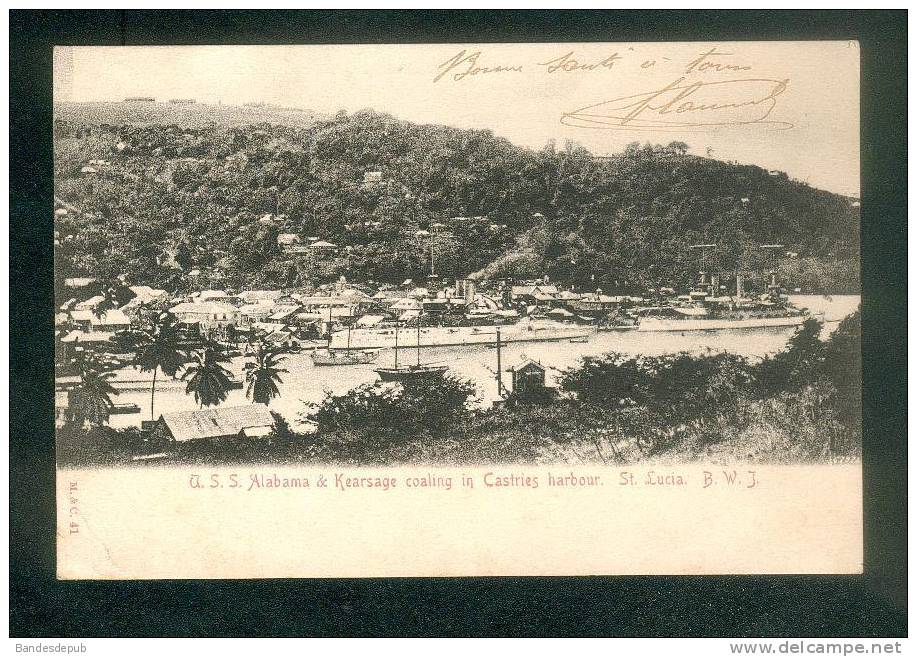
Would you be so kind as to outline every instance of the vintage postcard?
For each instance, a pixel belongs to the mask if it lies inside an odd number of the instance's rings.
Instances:
[[[449,44],[310,46],[57,47],[54,53],[55,377],[58,477],[58,578],[86,579],[789,573],[862,572],[860,297],[859,46],[852,41],[776,42]]]

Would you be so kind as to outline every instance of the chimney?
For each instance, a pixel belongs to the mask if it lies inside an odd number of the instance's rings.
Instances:
[[[474,301],[476,290],[476,285],[474,279],[465,279],[464,284],[464,297],[466,304],[470,304]]]

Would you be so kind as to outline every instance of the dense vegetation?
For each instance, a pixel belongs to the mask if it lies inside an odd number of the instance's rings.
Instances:
[[[450,376],[440,383],[369,384],[339,395],[328,394],[321,404],[307,412],[317,431],[296,435],[278,415],[273,439],[239,443],[234,447],[181,449],[174,457],[180,460],[247,462],[265,461],[333,463],[364,465],[510,463],[586,463],[629,464],[650,461],[696,459],[708,462],[820,462],[859,457],[861,446],[861,395],[860,316],[858,311],[843,321],[827,341],[819,340],[820,324],[810,319],[777,355],[754,363],[736,355],[714,353],[632,357],[613,353],[587,358],[561,376],[561,392],[509,399],[504,408],[480,410],[473,405],[473,386]],[[101,426],[87,432],[70,425],[60,432],[59,456],[63,462],[124,462],[141,443],[136,429],[116,431]]]
[[[818,190],[777,173],[691,155],[686,144],[632,146],[615,158],[597,158],[573,143],[531,152],[485,131],[412,124],[366,110],[298,126],[272,124],[232,125],[196,121],[180,125],[99,122],[70,109],[55,122],[55,194],[69,214],[57,218],[57,276],[88,275],[109,279],[125,273],[131,281],[176,289],[220,283],[228,287],[309,285],[347,275],[349,279],[396,282],[429,274],[430,234],[434,231],[437,274],[540,277],[613,290],[637,290],[648,285],[682,286],[698,268],[697,255],[686,248],[689,243],[718,243],[715,267],[732,272],[738,259],[749,272],[766,267],[759,244],[779,242],[799,256],[783,260],[788,283],[810,291],[837,292],[858,290],[859,211],[848,198]],[[319,237],[341,247],[331,255],[281,253],[276,238],[281,231]],[[363,184],[365,172],[382,172],[379,184]],[[283,217],[270,225],[258,220],[267,213]],[[92,173],[82,171],[90,160],[104,160]]]

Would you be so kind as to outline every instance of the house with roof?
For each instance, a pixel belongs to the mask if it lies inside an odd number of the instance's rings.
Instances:
[[[136,296],[130,301],[137,301],[137,303],[148,303],[159,300],[165,299],[167,296],[167,292],[163,289],[158,289],[145,285],[129,286],[130,291]]]
[[[277,244],[282,249],[287,249],[299,245],[302,241],[299,235],[294,233],[280,233],[277,237]]]
[[[245,290],[238,293],[237,296],[243,304],[269,303],[274,303],[281,299],[284,295],[283,290]]]
[[[556,285],[544,284],[532,284],[528,285],[513,285],[511,289],[511,296],[513,301],[519,303],[524,303],[528,305],[550,305],[560,301],[558,298],[559,290]]]
[[[362,184],[363,188],[372,188],[383,183],[383,173],[380,171],[366,171],[363,176]]]
[[[130,319],[121,309],[112,309],[98,315],[92,310],[76,309],[70,312],[70,322],[81,331],[87,333],[96,333],[101,332],[114,333],[118,331],[130,329]]]
[[[93,277],[69,277],[64,279],[64,283],[66,287],[75,288],[82,288],[87,287],[97,282],[97,279]]]
[[[94,351],[103,351],[112,344],[115,333],[102,331],[92,332],[86,332],[79,330],[72,330],[59,337],[55,354],[58,362],[69,363],[79,352]]]
[[[309,245],[309,249],[314,253],[327,254],[334,253],[338,248],[336,244],[322,240],[314,241]]]
[[[271,436],[274,420],[266,405],[256,403],[249,405],[204,409],[164,414],[160,415],[152,432],[152,442],[172,444],[229,441],[249,439],[263,439]]]
[[[192,295],[197,301],[206,302],[204,301],[222,300],[226,299],[230,296],[225,290],[203,290]]]
[[[273,303],[250,303],[241,306],[237,309],[239,314],[239,322],[238,326],[241,328],[249,328],[253,323],[264,322],[275,312],[275,307]]]
[[[188,328],[194,327],[203,338],[219,338],[224,337],[240,323],[239,309],[231,304],[219,301],[196,301],[180,303],[171,308],[169,312],[176,317],[178,322]]]

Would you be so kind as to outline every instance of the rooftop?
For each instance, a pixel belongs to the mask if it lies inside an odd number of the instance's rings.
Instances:
[[[246,435],[258,434],[263,435],[265,431],[250,431],[256,429],[270,429],[274,421],[266,405],[257,403],[252,405],[197,410],[164,414],[160,416],[159,421],[167,426],[176,442],[238,435],[244,431]]]

